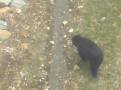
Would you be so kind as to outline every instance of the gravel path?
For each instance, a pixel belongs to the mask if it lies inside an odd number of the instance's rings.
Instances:
[[[53,14],[54,19],[53,28],[53,39],[55,43],[52,50],[53,54],[52,61],[53,59],[50,70],[49,79],[50,89],[53,90],[64,90],[64,80],[66,76],[67,69],[66,64],[64,60],[65,60],[63,53],[64,49],[63,48],[64,37],[63,39],[64,33],[64,28],[62,23],[66,18],[67,20],[68,15],[69,15],[67,11],[69,6],[67,5],[69,5],[68,2],[69,4],[68,0],[56,0]],[[65,12],[67,13],[64,13]]]

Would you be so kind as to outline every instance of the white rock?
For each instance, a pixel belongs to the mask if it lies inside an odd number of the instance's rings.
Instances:
[[[72,12],[72,9],[67,10],[70,12]]]
[[[73,0],[70,0],[70,2],[73,2]]]
[[[81,5],[77,7],[80,8],[78,9],[85,7]]]
[[[68,37],[66,36],[68,35],[64,35],[64,38]]]
[[[49,90],[50,87],[48,86],[46,86],[44,90]]]
[[[50,41],[50,43],[54,45],[56,43],[54,41]]]
[[[64,49],[65,48],[68,46],[64,45]]]
[[[74,70],[79,70],[80,69],[78,65],[75,65],[74,68]]]
[[[23,50],[27,50],[29,47],[28,43],[22,43],[21,46],[22,51]]]
[[[21,77],[23,78],[25,75],[25,73],[21,72],[20,73]]]
[[[10,90],[16,90],[14,86],[10,86],[9,89]]]
[[[74,31],[73,28],[70,28],[68,32],[71,33]]]
[[[0,41],[2,41],[8,39],[11,35],[11,33],[9,31],[0,29]]]
[[[48,25],[47,30],[50,30],[50,27]]]
[[[44,64],[41,64],[41,67],[44,67]]]
[[[51,5],[52,4],[55,4],[55,0],[50,0]]]
[[[104,21],[106,20],[106,17],[103,17],[99,20]]]
[[[65,21],[62,22],[64,26],[69,22],[65,20]]]
[[[18,8],[17,7],[16,11],[18,14],[22,12],[22,10]]]

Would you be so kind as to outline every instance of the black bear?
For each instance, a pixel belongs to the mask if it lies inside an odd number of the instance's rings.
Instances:
[[[97,72],[99,67],[103,60],[103,53],[101,49],[92,41],[86,38],[79,36],[81,35],[77,35],[73,37],[72,38],[72,43],[75,45],[80,56],[84,62],[89,61],[90,67],[91,72],[92,76],[96,78],[97,76]]]

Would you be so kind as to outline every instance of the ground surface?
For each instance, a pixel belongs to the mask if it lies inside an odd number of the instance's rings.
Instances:
[[[60,37],[62,40],[55,41],[54,35],[56,34],[53,28],[53,11],[55,10],[55,6],[51,0],[29,0],[25,10],[23,12],[22,16],[20,16],[20,20],[16,21],[16,25],[14,25],[10,31],[12,35],[9,39],[0,44],[0,90],[48,90],[50,81],[51,83],[53,79],[49,79],[50,77],[55,78],[51,75],[52,65],[53,60],[63,60],[67,66],[65,67],[62,66],[62,73],[64,68],[65,69],[63,74],[61,74],[62,76],[66,74],[66,78],[64,78],[64,84],[65,90],[120,90],[121,88],[121,42],[121,2],[120,0],[70,0],[69,5],[69,12],[68,17],[64,18],[66,20],[62,21],[64,29],[63,30],[57,39]],[[103,49],[104,53],[104,61],[100,68],[99,72],[98,79],[92,79],[89,71],[85,65],[80,59],[76,52],[74,47],[71,43],[71,37],[77,33],[81,35],[89,38],[94,41]],[[57,54],[61,54],[60,56],[55,58],[54,55],[59,55]],[[58,47],[65,47],[61,51]],[[56,53],[58,50],[62,52]],[[79,62],[80,68],[77,65]],[[56,68],[59,65],[55,65]],[[58,42],[62,41],[62,43]],[[57,73],[53,73],[53,75],[55,74]]]

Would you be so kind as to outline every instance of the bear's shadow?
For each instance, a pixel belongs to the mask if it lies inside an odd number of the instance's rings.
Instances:
[[[80,69],[79,69],[81,72],[80,71],[81,75],[82,75],[87,78],[88,77],[89,78],[93,77],[91,75],[90,69],[90,65],[88,61],[84,62],[82,59],[82,58],[79,57],[77,60],[76,64],[78,65]]]

